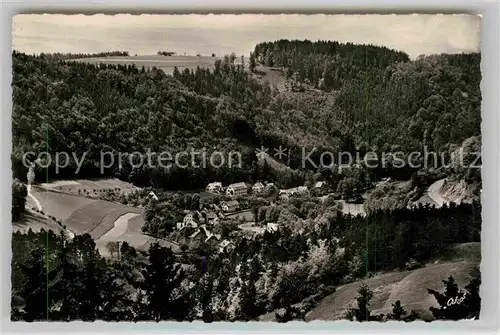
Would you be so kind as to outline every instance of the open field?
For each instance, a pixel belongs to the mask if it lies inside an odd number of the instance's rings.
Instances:
[[[94,204],[97,200],[90,199],[83,197],[45,190],[38,187],[33,187],[32,194],[41,204],[43,212],[54,217],[59,220],[63,220],[63,222],[70,217],[73,212],[87,205]]]
[[[306,314],[306,321],[312,321],[316,320],[331,321],[342,319],[348,309],[354,306],[358,288],[363,284],[368,285],[374,292],[370,305],[373,314],[386,314],[391,313],[393,303],[399,299],[404,309],[409,313],[413,308],[425,319],[433,318],[428,307],[437,306],[435,299],[427,292],[428,288],[440,291],[444,290],[443,280],[447,279],[450,275],[454,277],[460,289],[464,289],[471,279],[471,272],[480,265],[481,248],[480,243],[463,243],[453,245],[424,267],[413,270],[391,272],[376,274],[372,277],[337,287],[335,292],[325,297],[311,310]],[[260,316],[259,321],[275,321],[275,311]]]
[[[436,204],[438,208],[443,206],[443,205],[448,203],[449,202],[445,199],[444,199],[441,193],[441,189],[445,180],[446,179],[440,179],[429,186],[428,191],[428,195]]]
[[[139,189],[139,188],[131,184],[115,178],[113,179],[101,179],[95,180],[81,179],[57,181],[41,184],[40,186],[46,189],[77,195],[83,195],[89,197],[98,197],[103,192],[107,190],[112,190],[119,193],[126,194]]]
[[[126,213],[117,218],[113,224],[113,227],[100,237],[101,242],[102,241],[115,241],[125,234],[127,230],[129,220],[135,217],[140,215],[141,214],[133,213]]]
[[[64,222],[67,227],[76,234],[89,233],[94,239],[101,236],[113,227],[114,222],[121,216],[127,213],[135,213],[133,212],[141,213],[140,210],[119,204],[99,200],[95,202],[82,207],[74,211]]]
[[[42,214],[38,213],[33,210],[28,208],[20,220],[12,223],[12,228],[13,232],[19,231],[25,233],[30,229],[34,232],[38,232],[42,229],[46,230],[44,231],[52,230],[57,233],[64,229],[54,221]]]
[[[140,56],[116,57],[107,57],[85,58],[73,60],[72,61],[84,62],[94,64],[98,64],[102,63],[106,64],[125,65],[135,64],[136,67],[140,68],[144,67],[149,68],[155,67],[160,69],[169,74],[173,72],[175,65],[181,71],[186,68],[194,71],[196,67],[212,69],[216,60],[221,59],[217,57],[203,56],[169,56],[147,55],[138,55]],[[240,58],[236,57],[235,64],[240,63]]]
[[[255,221],[254,216],[251,210],[242,210],[244,211],[239,211],[234,213],[228,214],[227,213],[226,218],[230,219],[243,220],[246,222],[251,222]]]
[[[133,190],[133,185],[114,179],[93,181],[89,180],[65,181],[60,181],[48,184],[41,184],[47,188],[33,187],[32,192],[34,198],[41,204],[44,214],[53,216],[64,224],[69,231],[75,234],[89,233],[95,241],[100,253],[104,256],[109,254],[105,244],[111,241],[124,241],[139,250],[146,251],[150,244],[157,242],[163,246],[172,248],[175,253],[180,250],[178,245],[167,241],[144,235],[141,230],[144,223],[141,209],[103,200],[91,199],[81,195],[71,194],[81,187],[92,187],[92,189],[104,189],[120,187],[125,190]],[[15,229],[25,231],[31,226],[33,230],[42,228],[49,229],[61,229],[56,223],[40,214],[29,210],[30,215],[20,222],[14,224]]]

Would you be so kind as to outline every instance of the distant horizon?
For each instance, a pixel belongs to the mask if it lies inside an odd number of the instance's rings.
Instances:
[[[29,54],[52,53],[84,53],[88,54],[111,51],[128,51],[130,55],[153,56],[159,50],[175,51],[178,56],[200,54],[209,56],[213,53],[220,57],[233,52],[238,56],[248,57],[256,44],[284,39],[337,41],[341,43],[370,44],[404,52],[412,59],[422,55],[480,52],[480,28],[481,18],[476,15],[354,15],[309,15],[287,14],[275,15],[253,14],[231,15],[131,15],[127,14],[105,15],[20,14],[13,17],[13,50]]]
[[[168,58],[171,57],[196,57],[219,58],[224,58],[225,55],[229,55],[232,53],[218,54],[214,56],[210,54],[200,54],[200,56],[193,54],[185,54],[181,52],[175,52],[175,55],[167,56],[159,55],[155,53],[145,54],[140,54],[132,53],[127,50],[104,50],[92,52],[79,52],[75,53],[57,52],[42,52],[28,53],[18,50],[13,49],[12,51],[21,52],[30,55],[51,54],[97,54],[118,51],[124,52],[128,52],[130,54],[127,56],[101,56],[97,58],[110,57],[108,58],[131,57],[151,57],[151,56]],[[414,57],[409,58],[413,60],[420,56],[430,56],[444,54],[460,54],[479,53],[482,51],[478,50],[476,51],[468,51],[446,52],[419,55]],[[376,47],[385,47],[387,46],[381,45],[357,43],[353,43],[356,45],[372,45]],[[245,59],[249,58],[249,55],[241,55],[235,53],[238,59],[239,57],[244,56]],[[395,51],[405,52],[405,51],[397,49],[391,49]],[[325,40],[330,42],[334,42],[334,40]],[[273,41],[261,41],[264,42],[275,42]],[[318,40],[312,40],[312,42],[316,42]]]

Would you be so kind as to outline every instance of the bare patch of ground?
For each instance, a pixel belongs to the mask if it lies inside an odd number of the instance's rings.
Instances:
[[[365,216],[366,214],[363,204],[352,203],[348,203],[344,200],[337,200],[336,202],[341,204],[342,206],[342,213],[347,214],[354,215],[352,216],[360,215]]]
[[[255,68],[255,74],[257,78],[263,82],[267,82],[271,86],[275,86],[281,92],[286,91],[285,82],[286,84],[286,79],[284,75],[279,68],[268,67],[260,65]]]
[[[45,183],[40,185],[41,187],[70,194],[94,198],[98,198],[104,192],[108,190],[122,194],[127,194],[136,190],[141,189],[132,184],[115,178],[111,179],[98,179],[94,180],[80,179],[60,181],[56,181],[51,183]]]
[[[130,212],[134,212],[134,210],[123,205],[114,203],[97,200],[97,201],[88,204],[77,209],[65,220],[63,222],[68,228],[76,234],[80,234],[89,233],[94,239],[99,237],[105,233],[113,227],[113,224],[117,218],[126,213]]]

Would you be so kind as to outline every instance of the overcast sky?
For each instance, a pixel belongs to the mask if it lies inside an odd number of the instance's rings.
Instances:
[[[219,55],[234,52],[238,55],[248,55],[259,42],[281,39],[337,40],[341,42],[370,43],[404,51],[413,58],[421,54],[468,52],[479,51],[481,18],[477,16],[465,15],[275,15],[95,15],[32,15],[24,14],[13,17],[13,49],[28,53],[53,52],[90,53],[118,50],[143,55],[155,54],[159,50],[174,51],[178,53],[210,55],[214,52]]]

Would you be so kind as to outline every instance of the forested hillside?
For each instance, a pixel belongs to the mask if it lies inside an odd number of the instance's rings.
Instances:
[[[96,249],[95,243],[88,234],[69,240],[52,232],[13,234],[12,299],[12,318],[29,321],[50,319],[63,321],[79,319],[86,320],[163,320],[246,321],[255,319],[262,314],[302,302],[305,311],[313,307],[318,300],[334,291],[336,287],[363,277],[372,272],[413,268],[418,267],[456,243],[479,242],[481,222],[480,207],[478,203],[440,208],[421,207],[414,210],[379,211],[364,218],[341,215],[330,202],[320,204],[317,200],[308,197],[292,199],[287,205],[262,207],[259,211],[264,220],[275,220],[278,215],[283,228],[274,233],[266,233],[253,239],[239,238],[234,240],[235,248],[232,253],[217,253],[207,246],[194,249],[175,255],[168,249],[153,245],[147,254],[140,253],[126,244],[122,244],[119,259],[104,260]],[[302,232],[297,232],[294,225],[302,226]]]
[[[320,112],[317,105],[312,105],[309,111],[320,114],[305,116],[319,121],[320,116],[325,116],[315,126],[334,137],[339,131],[342,139],[351,135],[356,145],[370,147],[375,146],[385,152],[401,150],[406,152],[414,150],[421,150],[423,145],[428,145],[430,149],[441,150],[452,144],[459,144],[468,137],[480,135],[480,72],[480,54],[446,54],[421,57],[411,62],[406,54],[375,46],[360,46],[335,42],[320,42],[280,40],[276,42],[258,44],[255,48],[253,57],[264,65],[283,67],[288,77],[299,82],[309,82],[312,86],[337,93],[334,106],[324,106],[329,110]]]
[[[149,184],[152,178],[157,186],[175,189],[204,187],[209,180],[220,180],[226,183],[237,181],[252,181],[263,177],[256,164],[254,149],[262,145],[272,149],[282,146],[290,149],[287,161],[292,168],[302,168],[301,153],[317,148],[310,158],[317,163],[322,152],[356,151],[357,147],[362,154],[368,150],[389,152],[402,151],[405,155],[426,145],[430,150],[451,152],[467,138],[480,135],[480,54],[469,54],[428,56],[410,62],[407,55],[381,47],[344,44],[333,42],[280,41],[257,45],[252,59],[274,66],[284,66],[290,80],[308,82],[324,91],[309,91],[295,94],[281,93],[269,86],[259,84],[252,74],[234,63],[234,55],[217,62],[213,71],[206,69],[176,71],[170,76],[157,69],[149,71],[130,66],[96,65],[61,61],[47,55],[33,56],[13,52],[13,157],[14,176],[23,179],[27,173],[20,160],[25,151],[76,152],[80,158],[85,150],[90,151],[80,172],[83,177],[99,175],[99,150],[122,152],[168,151],[174,154],[187,148],[242,152],[243,168],[202,169],[189,167],[185,169],[174,168],[132,169],[125,163],[121,172],[116,167],[105,170],[105,174],[131,180],[139,185]],[[302,172],[276,177],[274,181],[285,187],[302,184],[305,176]],[[396,177],[409,178],[415,170],[407,167],[393,172]],[[76,168],[72,165],[59,173],[58,177],[70,177]],[[48,177],[55,177],[52,168]]]

